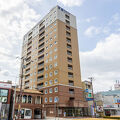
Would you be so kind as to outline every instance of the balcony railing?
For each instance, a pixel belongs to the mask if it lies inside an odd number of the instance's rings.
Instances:
[[[41,64],[37,66],[40,67],[44,66],[44,63]]]
[[[39,46],[38,49],[40,49],[44,47],[44,44],[43,44]]]
[[[69,78],[73,78],[73,75],[68,75]]]
[[[74,94],[74,91],[69,91],[70,94]]]
[[[43,85],[41,86],[37,86],[38,89],[40,89],[44,87]]]

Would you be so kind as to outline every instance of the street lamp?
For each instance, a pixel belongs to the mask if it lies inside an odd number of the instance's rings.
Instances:
[[[93,86],[93,81],[94,77],[90,77],[87,79],[90,79],[92,87],[92,90],[93,100],[94,112],[94,116],[96,119],[96,110],[95,105],[94,94],[93,89],[94,91]]]

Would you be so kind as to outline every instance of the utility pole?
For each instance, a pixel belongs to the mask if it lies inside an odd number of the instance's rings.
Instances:
[[[94,91],[93,86],[93,81],[94,77],[88,77],[90,78],[87,78],[91,80],[92,90],[93,99],[94,111],[94,116],[96,119],[96,110],[95,105],[94,94],[93,89]]]
[[[20,83],[21,81],[20,86],[20,98],[18,111],[18,119],[20,119],[21,113],[21,109],[22,97],[22,88],[23,76],[24,64],[24,57],[20,58],[22,59],[22,64],[21,69],[22,67],[20,78]]]
[[[16,92],[16,82],[17,78],[16,76],[15,83],[15,87],[13,100],[13,104],[12,115],[12,119],[14,119],[14,110],[15,104]]]

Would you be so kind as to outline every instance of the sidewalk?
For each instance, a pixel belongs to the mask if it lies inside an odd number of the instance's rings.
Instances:
[[[45,119],[42,120],[110,120],[112,119],[99,118],[61,118],[55,117],[57,118],[52,117],[48,117]],[[114,118],[114,120],[115,120],[115,119]]]

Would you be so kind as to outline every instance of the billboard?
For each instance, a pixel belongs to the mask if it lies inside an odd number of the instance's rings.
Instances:
[[[120,97],[116,97],[118,98],[114,98],[114,103],[116,104],[120,104]]]

